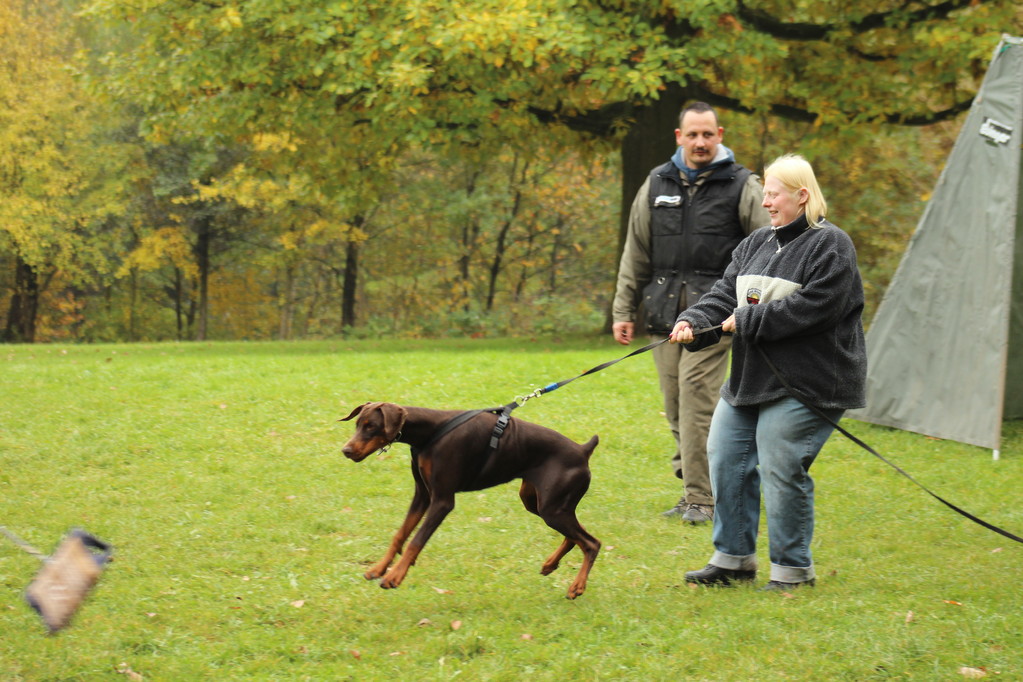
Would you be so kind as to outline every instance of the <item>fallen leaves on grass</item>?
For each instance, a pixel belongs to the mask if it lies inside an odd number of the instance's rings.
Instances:
[[[304,606],[305,602],[304,600],[296,600],[291,602],[291,606],[295,607],[296,608],[301,608]]]
[[[982,668],[966,666],[959,667],[959,674],[968,679],[978,679],[986,677],[987,673],[986,669]]]
[[[434,587],[431,589],[433,589],[439,594],[453,594],[453,591],[448,589],[442,588]]]
[[[120,674],[126,675],[128,679],[138,681],[144,680],[144,676],[132,670],[130,666],[127,663],[123,662],[116,667],[116,672]]]
[[[957,601],[953,600],[944,600],[943,599],[944,603],[955,606],[962,606],[963,604]]]
[[[450,624],[451,629],[455,631],[459,630],[462,626],[462,621],[458,620],[453,620]]]

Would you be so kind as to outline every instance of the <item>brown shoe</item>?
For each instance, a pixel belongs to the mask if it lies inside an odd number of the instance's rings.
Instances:
[[[683,496],[673,508],[661,513],[661,516],[668,518],[682,518],[687,510],[687,506],[685,502],[685,497]]]
[[[802,582],[790,583],[772,580],[762,587],[761,587],[759,591],[772,591],[789,592],[804,586],[811,587],[815,586],[815,579],[811,578],[812,579]]]
[[[682,520],[692,525],[701,525],[713,520],[714,512],[714,507],[710,505],[688,504],[685,511],[682,516]]]

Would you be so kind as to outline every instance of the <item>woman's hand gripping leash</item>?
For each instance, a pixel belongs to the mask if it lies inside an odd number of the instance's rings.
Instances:
[[[733,314],[720,324],[716,326],[698,330],[694,330],[688,321],[683,320],[678,322],[673,329],[669,336],[669,342],[674,343],[688,344],[692,343],[696,335],[710,331],[719,328],[726,333],[734,333],[735,329],[735,316]]]

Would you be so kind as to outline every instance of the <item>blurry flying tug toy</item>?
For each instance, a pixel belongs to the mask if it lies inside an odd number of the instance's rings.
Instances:
[[[1,525],[0,531],[22,549],[40,559],[43,565],[25,591],[25,600],[40,616],[52,635],[68,625],[73,615],[97,582],[104,567],[112,559],[113,547],[81,529],[73,529],[67,533],[49,557],[44,555]]]

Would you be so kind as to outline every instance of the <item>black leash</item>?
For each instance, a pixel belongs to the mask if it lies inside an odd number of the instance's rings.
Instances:
[[[511,412],[532,398],[546,394],[566,385],[577,379],[603,370],[621,361],[648,351],[669,341],[669,338],[664,338],[613,360],[598,365],[580,374],[565,380],[549,384],[513,401],[502,407],[468,411],[454,418],[442,427],[426,447],[431,445],[446,433],[479,414],[485,412],[498,414],[498,419],[491,436],[490,447],[491,453],[497,449],[500,438],[510,421]],[[887,459],[866,443],[832,420],[793,387],[783,376],[761,347],[755,345],[765,363],[784,388],[796,399],[854,443],[876,457],[940,502],[959,514],[972,521],[1013,541],[1023,543],[1023,538],[979,518],[936,494],[920,483],[907,472]],[[721,328],[721,324],[693,331],[694,336]]]
[[[982,526],[1016,542],[1023,543],[1023,538],[983,520],[941,497],[920,483],[908,473],[887,459],[866,443],[832,420],[788,383],[767,355],[763,348],[758,345],[754,344],[767,366],[787,391],[795,398],[819,417],[823,419],[850,440],[888,465],[937,500],[959,514]]]
[[[649,344],[626,355],[594,367],[576,376],[562,381],[550,384],[535,391],[522,399],[524,401],[553,391],[579,378],[598,372],[626,359],[651,350],[656,347],[669,341],[669,337],[657,341]],[[714,326],[692,331],[694,336],[718,329],[723,325],[719,324]]]
[[[416,451],[423,451],[429,448],[443,436],[474,417],[482,413],[489,413],[498,415],[498,419],[493,429],[489,445],[490,452],[496,451],[499,445],[500,439],[510,422],[512,412],[531,398],[538,397],[564,386],[579,378],[601,371],[621,361],[648,351],[669,341],[668,336],[620,357],[591,368],[580,374],[565,380],[549,384],[525,396],[521,396],[501,407],[472,410],[461,413],[444,424],[424,447]],[[693,331],[694,335],[704,333],[718,329],[723,325],[718,325]]]
[[[511,412],[530,399],[546,394],[566,385],[577,379],[603,370],[615,364],[624,360],[651,350],[669,341],[669,336],[618,358],[593,367],[571,378],[550,384],[538,389],[527,395],[519,397],[502,408],[483,410],[488,412],[499,413],[498,420],[495,426],[491,437],[490,446],[491,451],[497,450],[500,438],[510,421]],[[721,324],[693,331],[694,336],[721,328]]]

